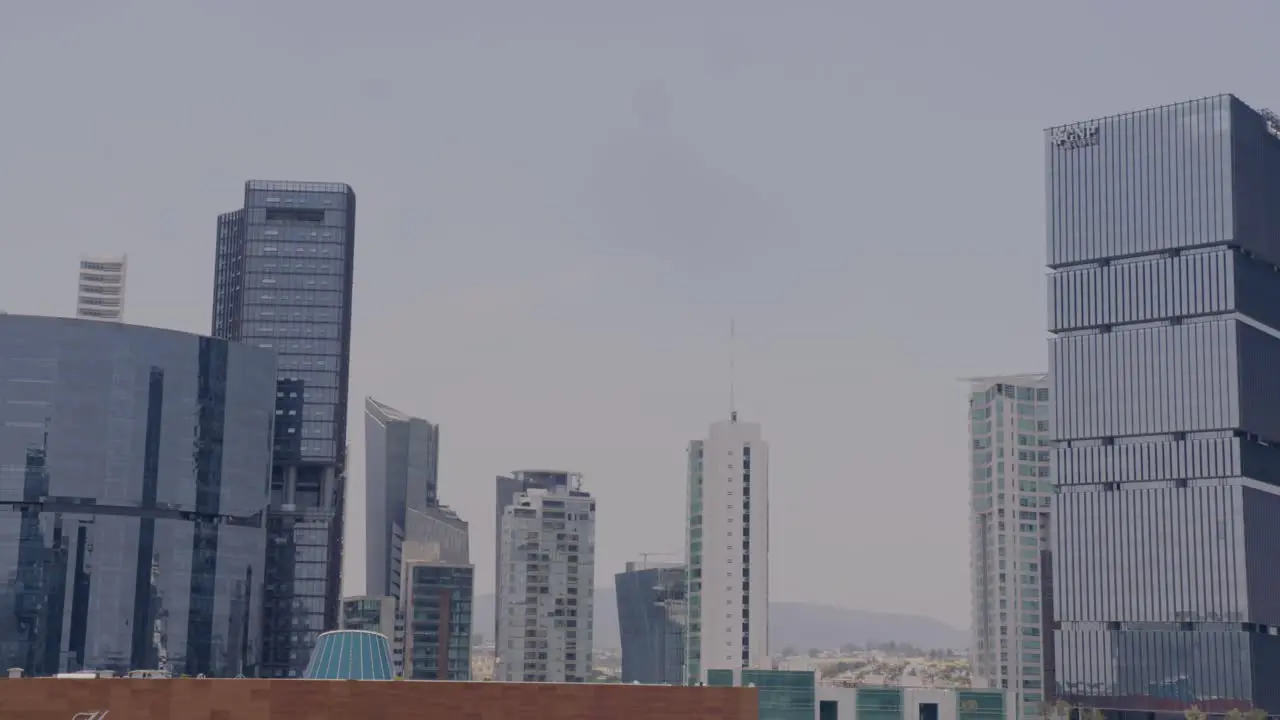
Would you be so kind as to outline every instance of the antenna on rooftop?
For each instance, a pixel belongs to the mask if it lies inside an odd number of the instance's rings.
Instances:
[[[736,401],[736,377],[735,373],[736,333],[735,321],[731,319],[730,325],[729,342],[729,393],[730,415],[731,422],[737,422]]]

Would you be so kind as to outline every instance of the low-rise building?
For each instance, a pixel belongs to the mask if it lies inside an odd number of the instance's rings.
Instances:
[[[340,629],[375,632],[384,636],[390,640],[394,671],[397,677],[404,677],[405,625],[403,615],[399,612],[396,598],[385,596],[352,596],[344,599],[340,618]]]
[[[856,686],[852,687],[818,684],[815,673],[807,671],[738,669],[732,670],[712,670],[707,673],[707,685],[753,687],[758,691],[759,720],[1017,720],[1016,693],[1007,690],[930,688],[924,687]]]

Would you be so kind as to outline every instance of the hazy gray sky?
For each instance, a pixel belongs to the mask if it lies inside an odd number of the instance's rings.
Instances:
[[[1044,368],[1043,126],[1228,91],[1259,107],[1280,102],[1274,44],[1280,13],[1276,0],[1174,1],[883,0],[413,1],[78,1],[8,3],[0,29],[0,307],[14,313],[71,314],[78,253],[130,253],[128,321],[208,333],[216,214],[239,206],[246,178],[346,181],[359,193],[352,397],[353,481],[363,476],[361,398],[367,394],[442,424],[441,496],[471,522],[479,592],[491,590],[493,476],[515,468],[547,466],[581,470],[599,501],[597,584],[642,552],[679,552],[683,542],[684,446],[727,412],[726,355],[728,319],[738,318],[739,410],[763,424],[772,448],[772,593],[775,598],[928,614],[968,626],[966,390],[956,377]]]

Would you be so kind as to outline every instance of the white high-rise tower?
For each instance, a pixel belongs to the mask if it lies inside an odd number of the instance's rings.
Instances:
[[[1016,717],[1037,719],[1054,680],[1045,661],[1053,657],[1052,596],[1050,540],[1053,481],[1051,474],[1051,411],[1049,381],[1043,374],[972,378],[970,401],[971,503],[970,507],[972,618],[972,645],[970,659],[974,687],[1003,688],[1017,692],[1021,706]]]
[[[686,538],[688,565],[688,623],[686,679],[705,682],[707,670],[767,667],[768,659],[768,558],[769,540],[768,507],[769,453],[759,422],[740,422],[733,411],[729,419],[712,424],[708,439],[691,441],[688,452],[688,480]]]
[[[81,259],[79,268],[76,317],[119,322],[123,319],[126,283],[127,255],[104,257],[85,257]]]
[[[591,674],[593,642],[595,523],[596,501],[582,489],[580,474],[545,470],[544,475],[567,475],[569,484],[529,489],[514,497],[499,520],[499,581],[496,600],[497,627],[495,680],[511,682],[587,682]]]

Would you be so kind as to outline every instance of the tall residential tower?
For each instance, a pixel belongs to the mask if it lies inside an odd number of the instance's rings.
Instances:
[[[338,627],[346,445],[346,432],[356,195],[346,184],[255,181],[246,182],[243,208],[218,217],[212,322],[214,335],[274,350],[277,356],[276,417],[268,528],[262,671],[266,677],[301,677],[307,666],[311,649],[320,633]]]
[[[1013,690],[1021,700],[1020,718],[1039,718],[1052,680],[1052,609],[1050,605],[1050,515],[1053,493],[1051,474],[1050,396],[1047,377],[1042,374],[971,379],[970,398],[971,479],[970,530],[972,613],[972,643],[970,660],[975,686]]]
[[[1195,705],[1212,714],[1235,708],[1280,712],[1280,576],[1275,569],[1280,537],[1273,529],[1280,512],[1280,172],[1280,118],[1224,95],[1051,128],[1046,133],[1050,359],[1058,495],[1054,520],[1054,569],[1058,694],[1066,702],[1104,709],[1110,716],[1173,711]]]
[[[511,506],[516,499],[529,490],[533,489],[554,490],[558,488],[569,488],[575,477],[573,473],[554,470],[521,470],[512,472],[509,476],[497,476],[495,483],[495,530],[494,591],[496,596],[501,583],[502,520],[507,508]],[[497,637],[499,618],[495,613],[494,639]]]
[[[712,424],[708,439],[691,442],[688,451],[687,539],[689,620],[686,644],[686,681],[705,682],[707,670],[766,667],[768,659],[768,510],[769,452],[758,422],[740,422],[735,411],[728,419]]]
[[[126,293],[127,255],[118,256],[88,256],[81,258],[79,265],[76,316],[80,318],[119,322],[123,320]]]
[[[499,577],[495,610],[497,621],[496,649],[497,657],[495,680],[538,682],[586,682],[590,676],[593,645],[594,570],[596,501],[581,489],[581,475],[566,472],[570,483],[548,490],[533,488],[522,493],[507,507],[500,522]]]

